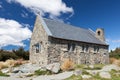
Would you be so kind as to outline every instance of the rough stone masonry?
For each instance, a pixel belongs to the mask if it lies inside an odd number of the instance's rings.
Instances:
[[[47,19],[42,18],[41,16],[37,16],[36,19],[30,44],[30,61],[37,64],[41,65],[41,66],[56,62],[57,62],[61,64],[64,60],[69,58],[69,59],[73,60],[74,63],[79,64],[105,64],[109,63],[109,56],[108,49],[109,45],[105,43],[104,31],[102,28],[98,28],[95,33],[94,31],[88,29],[84,29],[79,27],[77,27],[63,23],[58,21]]]

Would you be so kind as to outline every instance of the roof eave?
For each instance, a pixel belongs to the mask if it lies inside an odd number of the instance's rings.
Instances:
[[[60,38],[52,36],[48,36],[50,37],[59,39],[66,40],[74,41],[79,42],[92,44],[100,45],[109,46],[108,44],[104,44],[96,43],[88,42],[75,40],[69,39]]]

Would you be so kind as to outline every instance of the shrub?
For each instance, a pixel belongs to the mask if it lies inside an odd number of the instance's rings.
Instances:
[[[65,71],[69,70],[74,69],[74,62],[70,59],[65,59],[62,65],[61,66],[61,70]]]
[[[120,48],[116,48],[113,52],[111,49],[110,56],[110,57],[117,58],[115,59],[120,59]]]
[[[15,53],[7,51],[1,51],[0,54],[0,61],[6,61],[8,59],[17,59],[19,57],[15,55]]]
[[[8,59],[21,59],[21,58],[25,60],[29,60],[29,51],[25,51],[23,47],[21,47],[16,50],[8,51],[4,50],[0,50],[0,61],[6,61]]]
[[[16,56],[17,55],[20,60],[21,58],[25,60],[29,60],[29,51],[25,51],[23,47],[21,47],[17,50],[13,50],[13,54],[14,52]]]

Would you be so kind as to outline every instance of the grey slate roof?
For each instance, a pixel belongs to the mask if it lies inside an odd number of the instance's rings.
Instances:
[[[79,41],[83,42],[92,43],[106,45],[108,45],[104,42],[103,42],[95,37],[95,33],[88,29],[84,29],[79,27],[77,27],[67,24],[57,21],[48,19],[43,19],[46,24],[48,28],[51,33],[51,35],[48,35],[56,38],[58,38],[70,40]]]

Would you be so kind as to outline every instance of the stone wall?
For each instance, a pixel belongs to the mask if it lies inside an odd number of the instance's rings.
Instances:
[[[31,38],[30,47],[30,61],[34,63],[36,63],[40,65],[44,65],[55,62],[59,62],[62,63],[67,57],[67,59],[69,58],[73,60],[75,62],[73,63],[80,64],[97,64],[99,63],[104,64],[109,63],[109,57],[108,50],[108,46],[93,44],[88,43],[80,42],[69,40],[61,39],[50,37],[49,38],[41,22],[41,18],[39,17],[37,17],[35,23],[33,33]],[[74,50],[71,51],[71,50],[72,49],[68,50],[68,44],[75,44]],[[38,52],[36,52],[37,49],[36,44],[37,44],[41,45],[38,47],[40,47]],[[99,47],[99,51],[95,51],[94,48],[95,46]],[[83,45],[85,45],[85,49],[88,45],[89,46],[88,51],[86,48],[86,50],[84,49],[83,51]]]
[[[47,52],[48,40],[48,36],[44,29],[42,24],[41,23],[40,17],[37,17],[35,23],[32,36],[31,38],[30,47],[30,60],[32,63],[36,63],[40,65],[46,65],[47,63]],[[36,51],[35,44],[39,44],[39,46],[40,48],[38,53],[36,53]]]
[[[94,44],[90,44],[81,42],[72,41],[60,39],[54,38],[49,38],[48,54],[48,63],[59,62],[61,63],[65,60],[63,59],[69,58],[73,60],[75,62],[73,63],[80,64],[100,64],[98,63],[104,64],[109,63],[109,57],[108,50],[108,46],[98,45]],[[68,49],[68,45],[69,43],[73,43],[75,44],[75,48],[74,51],[69,52]],[[87,51],[83,51],[82,48],[83,44],[84,45],[90,46],[89,47]],[[98,51],[94,51],[94,46],[98,46],[99,47],[99,51],[97,52]]]

